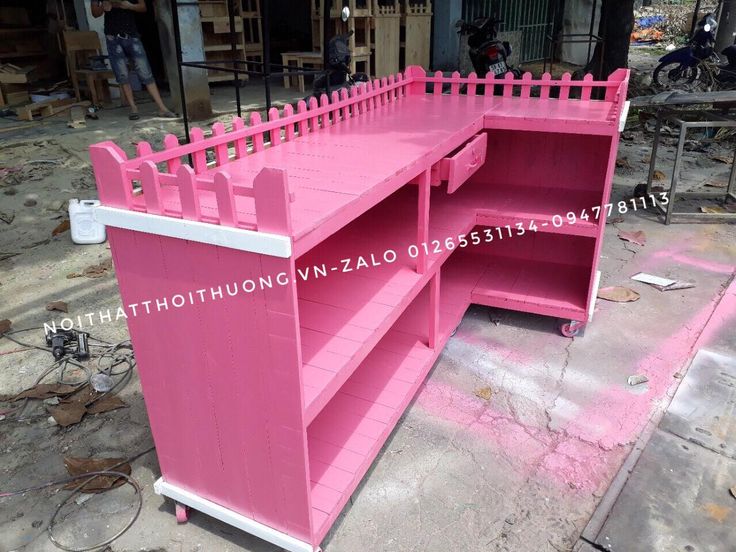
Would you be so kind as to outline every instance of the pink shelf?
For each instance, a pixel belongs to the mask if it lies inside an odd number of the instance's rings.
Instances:
[[[584,101],[573,102],[550,99],[529,98],[525,99],[513,98],[501,98],[494,105],[494,109],[485,115],[486,128],[531,131],[541,131],[596,135],[611,135],[611,121],[615,121],[616,105],[608,102]]]
[[[298,260],[296,267],[304,273],[315,265],[327,267],[328,277],[312,278],[297,282],[303,368],[305,415],[308,422],[314,418],[427,283],[432,275],[452,251],[448,250],[430,256],[428,269],[423,275],[416,272],[417,261],[408,255],[408,245],[416,243],[417,227],[417,187],[406,186],[376,207],[363,215]],[[430,234],[442,237],[456,235],[474,224],[473,211],[449,209],[432,213]],[[398,258],[394,263],[386,263],[382,256],[387,247],[395,250]],[[362,256],[370,264],[370,268],[357,269],[356,259]],[[351,272],[343,272],[344,266],[340,259],[352,259]],[[372,253],[381,266],[373,266]]]
[[[507,257],[495,257],[488,264],[485,272],[472,292],[472,302],[485,305],[540,314],[558,316],[566,311],[569,319],[585,320],[591,268],[550,262],[544,262]]]
[[[592,207],[601,205],[602,192],[560,187],[539,187],[468,182],[455,194],[460,196],[452,199],[470,205],[477,205],[477,223],[486,226],[511,226],[516,233],[519,222],[527,233],[532,221],[539,232],[595,237],[598,231],[598,225]],[[575,212],[575,222],[571,224],[567,217],[568,212]],[[578,218],[584,211],[588,214],[588,221]]]
[[[450,334],[459,323],[469,303],[471,289],[481,272],[477,264],[466,256],[454,256],[443,265],[440,289],[440,340],[435,350],[427,346],[430,315],[428,288],[423,290],[310,425],[307,432],[311,487],[313,530],[321,540],[363,477],[438,356]]]
[[[435,243],[431,244],[428,270],[423,275],[416,272],[416,260],[407,255],[408,246],[416,241],[417,190],[415,186],[406,186],[335,234],[298,260],[297,270],[310,277],[297,283],[302,354],[305,415],[307,422],[314,419],[426,284],[432,274],[455,251],[445,247],[445,239],[468,233],[475,224],[485,224],[491,220],[513,224],[535,218],[540,230],[539,234],[528,231],[522,236],[498,238],[498,231],[494,230],[495,241],[485,246],[469,246],[456,254],[475,254],[482,266],[491,266],[494,252],[501,256],[514,246],[534,258],[529,263],[530,269],[538,262],[548,269],[561,268],[560,276],[551,274],[548,282],[537,283],[522,260],[499,268],[499,276],[503,270],[511,271],[504,280],[490,280],[483,290],[474,295],[477,303],[514,308],[554,316],[584,317],[587,299],[587,284],[581,285],[581,279],[590,274],[593,240],[575,237],[576,232],[588,236],[597,231],[597,224],[565,225],[560,229],[542,227],[544,216],[521,214],[501,219],[497,205],[503,197],[515,197],[518,204],[543,209],[544,204],[533,194],[539,190],[520,191],[514,196],[505,195],[497,188],[478,182],[467,184],[457,193],[448,196],[442,188],[432,189],[429,237],[439,242],[441,251],[434,252]],[[555,258],[539,261],[533,243],[543,244],[553,256],[563,253],[568,242],[579,249],[573,254],[573,261],[578,262],[580,251],[589,255],[580,261],[586,266],[574,270],[573,279],[569,283],[567,266]],[[580,208],[597,195],[593,192],[570,190],[555,204],[569,210],[576,199]],[[397,252],[397,261],[385,263],[381,255],[388,247]],[[569,242],[562,236],[543,237],[544,230],[568,233],[573,241]],[[357,269],[356,260],[362,256],[371,267]],[[352,259],[351,272],[344,272],[343,259]],[[314,265],[327,272],[327,276],[314,276]],[[574,283],[574,293],[566,288]],[[479,255],[485,248],[487,255]]]

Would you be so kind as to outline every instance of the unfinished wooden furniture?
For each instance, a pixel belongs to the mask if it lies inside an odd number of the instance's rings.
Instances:
[[[101,55],[101,46],[99,36],[96,31],[74,31],[64,30],[63,39],[68,73],[71,79],[77,101],[81,101],[80,78],[84,79],[85,84],[93,105],[100,105],[104,103],[110,103],[109,79],[114,79],[114,72],[110,69],[95,70],[87,67],[90,57]]]
[[[373,0],[373,29],[374,59],[374,68],[372,75],[378,78],[397,73],[400,68],[400,44],[401,22],[401,10],[399,0],[379,3],[379,0]]]
[[[206,61],[219,62],[233,60],[248,60],[258,62],[262,61],[262,38],[260,4],[260,0],[199,0],[200,18],[202,25],[205,57]],[[208,82],[233,81],[233,74],[224,71],[208,70]],[[234,24],[236,49],[233,55],[230,27],[230,5],[234,6]],[[238,77],[242,80],[248,80],[248,75],[243,74]],[[253,70],[252,65],[249,69]]]
[[[29,89],[28,86],[35,67],[31,66],[21,67],[13,64],[5,63],[0,63],[0,106],[8,104],[14,105],[30,101]]]
[[[333,2],[330,12],[330,18],[334,27],[327,30],[328,38],[336,34],[353,33],[349,40],[349,47],[353,56],[363,56],[371,54],[372,44],[371,45],[372,8],[371,0],[349,0],[347,5],[350,9],[350,17],[346,23],[341,20],[341,12],[343,5]],[[323,45],[324,35],[323,0],[311,0],[312,34],[312,46],[314,51],[321,51]]]
[[[270,110],[267,122],[253,112],[249,126],[236,117],[229,132],[219,121],[208,138],[193,128],[189,144],[180,145],[172,134],[164,137],[165,150],[155,152],[143,141],[132,159],[111,141],[90,146],[101,203],[95,218],[106,225],[162,473],[154,490],[177,501],[177,517],[183,521],[190,506],[293,552],[315,551],[377,455],[471,302],[586,322],[596,297],[597,266],[611,184],[629,72],[619,69],[606,81],[532,78],[496,80],[429,75],[412,66],[405,72],[323,100]],[[603,100],[591,100],[593,88],[602,91]],[[503,89],[503,96],[492,96],[495,83]],[[476,95],[482,83],[488,96]]]
[[[321,69],[324,65],[323,53],[319,52],[285,52],[281,54],[282,60],[282,65],[292,67],[298,70],[302,70],[307,66],[312,69]],[[361,71],[368,72],[370,61],[370,56],[366,54],[360,54],[351,58],[351,72]],[[292,79],[296,79],[299,92],[306,92],[304,75],[290,76],[286,73],[284,76],[284,88],[290,88]]]
[[[305,65],[315,69],[323,67],[323,54],[320,52],[285,52],[281,54],[283,66],[293,67],[298,70],[303,70]],[[292,79],[296,79],[298,88],[300,92],[305,92],[305,82],[304,75],[291,76],[284,74],[284,88],[290,88]]]
[[[417,65],[425,67],[429,66],[430,60],[430,53],[432,6],[431,0],[402,0],[403,50],[402,54],[403,66]]]

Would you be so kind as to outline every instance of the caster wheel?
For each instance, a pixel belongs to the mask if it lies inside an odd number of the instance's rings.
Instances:
[[[189,511],[189,507],[179,503],[175,503],[175,512],[177,523],[182,524],[188,522]]]
[[[569,321],[561,324],[559,328],[560,332],[564,337],[573,338],[582,335],[584,324],[580,322],[574,321]]]

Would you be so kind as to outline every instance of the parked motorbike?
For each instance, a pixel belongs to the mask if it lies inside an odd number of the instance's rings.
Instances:
[[[660,58],[660,63],[655,69],[653,75],[653,82],[660,87],[667,89],[675,89],[679,88],[686,89],[693,88],[704,71],[710,73],[713,69],[702,66],[714,57],[715,34],[718,23],[712,14],[707,14],[698,22],[695,32],[686,46],[672,51]],[[717,65],[712,61],[713,66],[717,69]]]
[[[349,39],[353,31],[346,34],[338,35],[331,38],[328,44],[328,56],[326,73],[314,79],[312,96],[319,99],[323,93],[331,96],[332,92],[359,86],[369,81],[369,77],[364,73],[350,73],[351,53],[349,47]]]
[[[504,21],[492,17],[486,18],[481,18],[469,23],[459,19],[455,24],[459,34],[468,34],[469,56],[475,72],[480,78],[484,77],[490,72],[500,78],[511,71],[518,78],[522,73],[509,65],[508,60],[512,52],[510,42],[497,40],[497,26]]]
[[[349,40],[354,31],[350,31],[346,34],[333,36],[328,43],[327,51],[328,57],[325,73],[314,79],[312,95],[305,98],[306,102],[312,97],[319,99],[324,94],[329,97],[333,92],[360,86],[369,81],[369,77],[364,73],[358,73],[352,74],[350,70],[350,63],[352,58],[349,46]],[[350,16],[350,8],[346,6],[342,8],[341,17],[342,22],[346,23]]]
[[[714,77],[715,82],[720,86],[728,87],[732,88],[736,86],[736,44],[734,44],[725,48],[721,53],[726,57],[727,62],[718,65]]]

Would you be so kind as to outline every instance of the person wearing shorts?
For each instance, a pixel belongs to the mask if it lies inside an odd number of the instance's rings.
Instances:
[[[129,70],[128,65],[132,65],[141,83],[146,86],[147,90],[158,107],[158,116],[176,118],[175,114],[164,105],[154,79],[148,59],[135,23],[135,14],[147,12],[145,0],[92,0],[91,8],[92,14],[96,18],[104,15],[104,30],[110,62],[118,84],[131,109],[129,119],[134,120],[139,119],[138,109],[136,105],[130,83]]]

